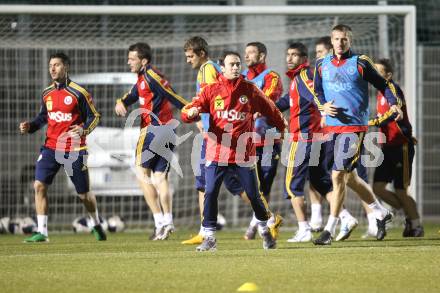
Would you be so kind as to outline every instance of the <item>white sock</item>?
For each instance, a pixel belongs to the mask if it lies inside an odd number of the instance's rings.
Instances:
[[[299,230],[303,231],[308,230],[310,230],[311,229],[307,221],[299,221],[298,224]]]
[[[202,225],[201,224],[200,229],[198,234],[202,236],[204,236],[204,230]]]
[[[345,209],[342,209],[339,215],[339,217],[341,220],[341,221],[346,219],[348,218],[352,218],[352,216],[347,209],[343,208]]]
[[[172,213],[164,213],[163,216],[163,226],[173,224],[173,218]]]
[[[252,219],[250,223],[250,226],[257,226],[258,222],[258,220],[255,215],[255,214],[254,212]]]
[[[311,222],[314,223],[322,223],[322,205],[320,204],[311,204]]]
[[[162,213],[154,213],[153,216],[155,224],[155,226],[158,230],[159,229],[163,226],[164,217]]]
[[[339,218],[331,215],[329,215],[328,221],[324,229],[325,230],[329,231],[333,237],[334,237],[336,229],[337,223],[338,225]]]
[[[97,207],[94,213],[90,213],[89,211],[89,216],[93,227],[100,224],[99,216],[98,214],[98,210]]]
[[[420,220],[421,219],[413,219],[415,220],[411,220],[411,227],[414,228],[415,228],[421,225]]]
[[[369,212],[371,213],[367,214],[368,221],[369,225],[367,226],[369,226],[369,230],[370,230],[374,231],[377,227],[376,217],[374,213],[373,212]]]
[[[267,221],[261,221],[257,219],[258,223],[258,229],[261,236],[262,233],[266,233],[269,229],[267,225]]]
[[[37,231],[46,236],[47,238],[48,234],[47,224],[48,222],[48,216],[46,215],[37,215]]]
[[[389,211],[381,205],[379,201],[376,198],[375,201],[367,206],[371,209],[372,209],[374,214],[377,219],[381,220],[386,216]]]
[[[203,231],[203,235],[205,239],[206,238],[210,237],[215,238],[215,228],[208,228],[202,227]]]

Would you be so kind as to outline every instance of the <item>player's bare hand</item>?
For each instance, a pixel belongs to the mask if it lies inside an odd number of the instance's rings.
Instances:
[[[21,122],[19,126],[19,129],[21,134],[25,134],[29,132],[30,127],[30,123],[27,121],[23,122]]]
[[[334,101],[333,100],[328,102],[323,105],[324,112],[328,115],[332,117],[335,117],[338,113],[338,109],[334,104],[333,106]]]
[[[69,129],[68,133],[73,137],[81,137],[83,135],[84,131],[83,127],[79,125],[73,125],[69,127]]]
[[[253,115],[253,119],[255,120],[263,115],[260,114],[262,113],[257,112],[256,111]]]
[[[187,116],[190,120],[191,119],[195,118],[199,116],[199,109],[196,107],[192,107],[188,110],[187,115]]]
[[[395,116],[395,121],[398,121],[403,119],[403,112],[399,106],[395,105],[391,106],[391,108],[395,114],[396,112],[397,114],[396,118]]]
[[[125,106],[122,102],[117,102],[115,106],[115,112],[117,116],[125,117],[126,113],[127,115],[127,110]]]

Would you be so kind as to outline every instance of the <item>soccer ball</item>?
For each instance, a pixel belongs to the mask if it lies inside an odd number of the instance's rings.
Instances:
[[[14,218],[9,221],[8,229],[9,233],[14,234],[23,234],[22,230],[20,229],[20,225],[22,221],[22,219],[18,217],[16,218]]]
[[[72,226],[74,233],[90,233],[93,227],[93,225],[89,217],[78,217],[72,222]],[[108,227],[108,224],[106,220],[100,216],[99,215],[100,222],[101,220],[101,225],[104,231],[107,231]]]
[[[24,234],[31,234],[37,231],[37,225],[35,221],[30,217],[26,217],[22,219],[21,220],[19,223],[19,227],[20,231]]]
[[[226,220],[224,216],[219,213],[217,217],[217,222],[216,229],[218,230],[222,230],[223,228],[226,224]]]
[[[86,217],[78,217],[77,219],[76,217],[72,223],[72,226],[74,233],[89,233],[91,232],[91,228],[88,223],[91,221]]]
[[[10,218],[8,217],[4,217],[0,219],[0,234],[5,234],[9,233],[9,226]]]
[[[116,232],[121,232],[125,230],[125,224],[122,218],[118,216],[113,216],[108,219],[108,231],[113,233]]]

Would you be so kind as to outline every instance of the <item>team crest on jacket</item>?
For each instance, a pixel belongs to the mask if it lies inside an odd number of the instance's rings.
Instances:
[[[224,101],[220,95],[216,97],[214,101],[214,109],[217,110],[223,110],[224,108]]]
[[[144,90],[146,86],[145,83],[145,81],[142,81],[140,85],[141,89]]]
[[[357,74],[356,73],[356,69],[352,67],[349,67],[347,70],[348,74],[353,75]]]
[[[66,96],[64,99],[64,104],[66,105],[70,105],[72,102],[72,97],[70,96]]]
[[[51,111],[53,107],[52,97],[50,96],[49,96],[46,101],[46,107],[48,111]]]
[[[243,96],[240,96],[239,100],[241,104],[246,104],[248,101],[248,97],[245,95],[241,95]]]

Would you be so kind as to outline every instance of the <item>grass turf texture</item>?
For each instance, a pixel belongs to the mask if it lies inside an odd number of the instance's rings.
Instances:
[[[187,246],[179,243],[189,236],[189,232],[180,230],[167,241],[149,241],[146,233],[132,233],[110,234],[107,242],[97,242],[92,235],[76,234],[50,234],[50,243],[24,244],[22,236],[0,235],[0,292],[177,292],[234,292],[245,282],[255,282],[261,292],[440,292],[439,276],[440,244],[439,225],[426,225],[424,239],[402,239],[401,229],[393,228],[384,241],[361,240],[362,227],[355,230],[349,240],[342,242],[334,242],[331,246],[317,247],[310,243],[294,244],[285,242],[293,233],[282,230],[277,250],[263,252],[261,239],[250,241],[242,241],[242,232],[218,232],[218,252],[195,253],[195,246]]]

